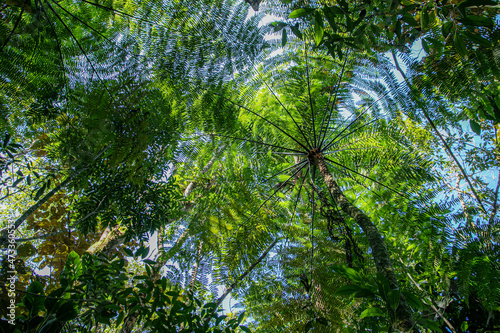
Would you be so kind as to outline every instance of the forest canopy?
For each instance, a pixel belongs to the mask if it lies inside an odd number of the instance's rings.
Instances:
[[[245,0],[153,1],[145,0],[8,0],[0,2],[0,332],[500,332],[500,263],[498,200],[500,185],[500,55],[499,2],[494,0],[377,0],[371,1]]]

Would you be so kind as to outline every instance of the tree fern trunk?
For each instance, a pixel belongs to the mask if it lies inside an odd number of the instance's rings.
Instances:
[[[321,155],[316,155],[314,162],[317,166],[333,199],[344,213],[348,214],[360,227],[366,235],[370,245],[377,270],[380,273],[388,280],[389,284],[392,289],[399,288],[390,257],[380,232],[367,215],[361,210],[355,206],[349,201],[331,175],[323,158]],[[396,318],[395,327],[405,332],[419,332],[413,319],[412,312],[403,295],[401,295],[399,306],[396,310]]]

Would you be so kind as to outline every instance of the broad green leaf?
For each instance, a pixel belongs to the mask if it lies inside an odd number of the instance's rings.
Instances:
[[[287,26],[287,24],[283,22],[276,21],[271,23],[270,26],[274,28],[274,32],[278,32],[282,30],[283,28]]]
[[[388,293],[391,291],[388,280],[387,279],[385,276],[379,273],[377,273],[377,275],[376,282],[378,287],[379,293],[382,297],[384,300],[388,301],[387,296],[388,298]]]
[[[464,31],[462,34],[470,41],[477,44],[481,46],[487,47],[491,47],[492,46],[492,42],[476,33],[472,33],[468,31]]]
[[[315,11],[315,9],[313,8],[301,8],[293,11],[289,14],[289,18],[294,19],[292,18],[297,18],[305,16]]]
[[[395,311],[399,305],[400,301],[400,290],[398,289],[394,289],[388,292],[388,302],[392,310]]]
[[[338,30],[338,27],[335,21],[335,14],[331,7],[325,6],[323,8],[323,12],[328,23],[334,32]]]
[[[445,22],[442,26],[442,34],[445,39],[447,38],[451,31],[453,27],[453,22]]]
[[[471,119],[470,120],[470,126],[472,130],[475,134],[480,135],[481,133],[481,127],[478,123]]]
[[[71,301],[65,301],[58,309],[56,313],[56,317],[62,322],[69,321],[74,319],[78,316],[77,305],[75,302]]]
[[[402,291],[401,293],[402,293],[406,300],[409,305],[415,309],[419,311],[421,311],[423,308],[423,304],[418,297],[411,293],[406,291]]]
[[[297,24],[298,25],[290,26],[290,27],[295,36],[299,38],[300,39],[302,39],[302,34],[299,29],[299,25]]]
[[[429,14],[427,6],[425,6],[422,10],[420,14],[420,20],[421,28],[424,29],[428,26],[429,22]]]
[[[426,40],[427,39],[422,39],[422,46],[426,53],[428,54],[430,53],[430,49],[428,44]]]
[[[251,333],[252,332],[248,327],[244,326],[239,326],[239,328],[243,331],[247,333]]]
[[[324,34],[324,30],[322,18],[321,14],[318,12],[316,12],[315,19],[314,30],[314,34],[315,32],[314,38],[316,45],[320,45],[323,39]]]
[[[243,321],[245,313],[245,311],[243,311],[238,317],[237,321],[239,325],[242,321]]]
[[[29,292],[23,298],[22,302],[29,312],[31,316],[37,316],[39,311],[40,311],[44,308],[44,304],[45,298],[43,294],[44,287],[41,283],[37,281],[32,281],[27,290]],[[42,296],[35,296],[40,295]]]
[[[336,290],[335,295],[340,296],[347,296],[354,295],[358,292],[365,289],[357,285],[352,284],[348,284],[350,285],[343,286]]]
[[[425,328],[432,330],[434,332],[438,332],[442,333],[442,331],[439,324],[436,322],[425,318],[422,318],[418,319],[417,323]]]
[[[373,307],[367,309],[362,312],[359,318],[361,319],[367,317],[379,316],[380,317],[384,316],[385,314],[383,310],[377,307]]]
[[[286,29],[283,29],[282,32],[282,47],[284,47],[287,43],[287,33]]]
[[[499,4],[495,1],[491,0],[466,0],[459,5],[459,7],[464,8],[475,6],[495,6]]]
[[[332,265],[332,269],[337,273],[340,274],[345,277],[352,281],[360,283],[360,282],[364,282],[362,277],[357,271],[352,268],[348,267],[344,265]]]
[[[458,53],[459,54],[463,57],[466,57],[467,55],[467,51],[466,46],[460,33],[456,32],[454,38],[454,45]]]
[[[465,25],[470,26],[481,26],[490,27],[494,26],[494,22],[493,19],[487,17],[481,16],[472,15],[468,15],[464,18],[460,19],[457,20],[460,22]]]
[[[420,25],[418,23],[412,15],[408,13],[404,13],[402,18],[405,22],[412,26],[416,26]]]

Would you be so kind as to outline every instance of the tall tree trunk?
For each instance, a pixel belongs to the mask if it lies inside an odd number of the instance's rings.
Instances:
[[[355,206],[349,201],[333,178],[328,169],[322,154],[315,154],[313,163],[319,168],[320,172],[333,199],[336,204],[357,223],[366,235],[370,245],[377,270],[381,274],[386,278],[389,284],[392,289],[399,288],[391,260],[383,239],[378,229],[364,212]],[[403,295],[401,293],[399,306],[396,310],[395,326],[400,330],[406,332],[419,332],[413,319],[412,312]]]

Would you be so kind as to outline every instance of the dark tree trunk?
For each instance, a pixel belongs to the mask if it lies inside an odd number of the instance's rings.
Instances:
[[[378,229],[364,212],[355,206],[349,201],[331,175],[323,158],[319,153],[314,158],[314,163],[318,168],[335,203],[339,206],[341,210],[352,218],[360,227],[366,235],[370,245],[377,270],[381,274],[386,278],[390,285],[391,289],[399,288],[393,267],[392,268],[391,260],[383,239]],[[413,319],[412,312],[403,295],[401,295],[399,306],[396,310],[395,327],[400,330],[406,332],[419,332]]]

